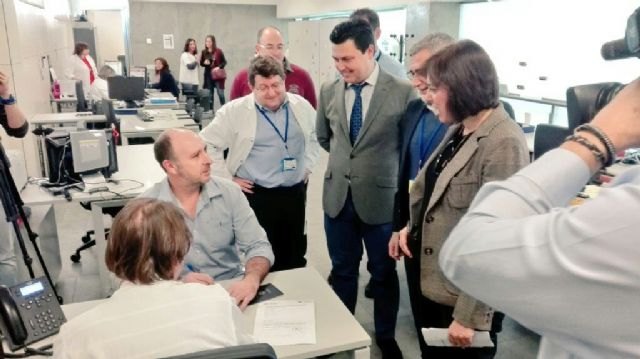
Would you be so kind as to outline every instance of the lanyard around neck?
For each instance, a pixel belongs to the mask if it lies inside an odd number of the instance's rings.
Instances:
[[[288,135],[289,125],[289,117],[288,104],[285,103],[283,107],[285,114],[285,130],[284,137],[280,131],[262,108],[256,104],[256,109],[260,112],[264,119],[268,122],[278,135],[285,145],[285,149],[287,146]]]

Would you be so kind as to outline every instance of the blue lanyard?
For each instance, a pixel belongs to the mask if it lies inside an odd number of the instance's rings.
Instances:
[[[422,111],[420,122],[421,120],[419,136],[420,140],[419,144],[420,152],[420,158],[419,165],[418,169],[420,170],[427,159],[425,157],[429,148],[431,147],[435,138],[439,133],[442,128],[443,124],[439,123],[437,128],[433,131],[425,146],[424,135],[426,123],[426,114],[425,110]]]
[[[284,137],[279,130],[265,112],[256,104],[256,107],[258,110],[266,120],[270,124],[277,134],[281,139],[284,142],[285,148],[288,151],[287,141],[288,137],[289,121],[289,117],[288,104],[284,103],[285,117],[285,132]]]

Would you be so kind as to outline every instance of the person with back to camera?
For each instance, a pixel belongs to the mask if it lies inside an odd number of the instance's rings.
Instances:
[[[226,78],[226,74],[224,69],[227,63],[224,53],[217,45],[215,35],[208,35],[205,39],[205,46],[200,57],[200,65],[204,67],[204,78],[203,87],[210,90],[212,103],[211,104],[213,109],[214,100],[213,102],[214,89],[217,92],[221,107],[226,103],[224,91]],[[215,73],[216,79],[213,78]]]
[[[538,357],[558,359],[595,358],[619,359],[640,357],[640,312],[637,308],[640,294],[640,247],[638,243],[640,200],[640,168],[635,166],[620,174],[594,198],[577,207],[569,205],[571,201],[597,171],[614,163],[616,151],[640,147],[640,78],[626,86],[588,125],[576,128],[574,135],[557,149],[552,150],[505,181],[488,184],[481,189],[466,215],[452,232],[441,252],[440,263],[445,274],[457,286],[499,309],[542,336]],[[501,268],[508,269],[508,276],[502,272]]]
[[[10,80],[8,75],[0,71],[0,124],[5,131],[7,135],[17,138],[24,138],[28,132],[29,125],[26,117],[17,104],[16,100],[10,90]],[[6,215],[0,202],[0,284],[7,286],[11,286],[17,283],[17,261],[14,248],[15,233],[12,225],[6,221]]]
[[[131,200],[115,218],[107,244],[105,259],[108,269],[124,282],[110,298],[63,324],[54,342],[53,350],[55,358],[140,357],[161,357],[185,354],[210,349],[253,343],[253,339],[244,329],[243,317],[232,299],[222,286],[215,284],[184,283],[177,280],[186,254],[191,244],[191,233],[180,212],[172,203],[147,198]]]
[[[65,76],[71,80],[82,80],[84,92],[85,94],[85,98],[88,98],[91,87],[95,80],[98,72],[94,61],[90,54],[89,45],[83,42],[79,42],[75,44],[74,51],[65,69]]]
[[[192,38],[188,38],[185,43],[183,51],[180,57],[179,81],[183,92],[192,90],[198,87],[199,83],[198,74],[198,64],[199,56],[197,49],[196,41]]]
[[[155,68],[156,82],[152,84],[151,88],[158,89],[162,92],[168,92],[172,93],[174,97],[178,98],[179,92],[175,79],[169,70],[169,66],[165,58],[159,57],[154,60]]]
[[[410,222],[399,234],[399,245],[404,255],[419,257],[419,284],[422,294],[417,304],[418,314],[417,320],[422,328],[448,328],[450,347],[427,346],[418,332],[423,358],[493,358],[497,348],[497,333],[500,329],[502,316],[484,303],[453,286],[444,276],[438,265],[437,256],[449,233],[465,213],[478,190],[485,183],[507,178],[529,162],[529,153],[523,132],[505,111],[498,98],[498,80],[494,65],[485,51],[474,41],[464,40],[448,46],[433,55],[417,73],[427,78],[426,99],[440,121],[451,126],[442,142],[418,174],[410,192]],[[470,348],[476,330],[489,331],[494,347]],[[490,286],[490,282],[481,279],[483,285]],[[500,265],[500,260],[496,258],[496,265]]]
[[[89,94],[91,100],[95,101],[99,101],[109,99],[108,88],[108,78],[116,75],[114,69],[107,65],[103,65],[99,71],[98,76],[93,83],[90,90]]]

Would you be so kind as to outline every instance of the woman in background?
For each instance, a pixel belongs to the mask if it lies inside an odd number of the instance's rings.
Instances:
[[[169,66],[165,58],[159,57],[154,60],[155,65],[155,69],[156,81],[152,84],[152,88],[158,89],[162,92],[169,92],[173,94],[177,99],[179,95],[179,91],[175,80],[169,69]]]
[[[65,76],[71,80],[82,80],[84,92],[85,94],[85,98],[88,98],[91,86],[97,77],[97,69],[94,61],[90,55],[89,47],[86,43],[82,42],[75,43],[74,51],[69,61],[65,70]]]
[[[200,65],[204,67],[204,83],[203,87],[210,90],[212,98],[212,109],[214,103],[213,99],[214,89],[217,91],[221,106],[225,104],[224,86],[225,86],[226,75],[224,68],[227,63],[223,51],[217,47],[215,36],[211,35],[207,35],[205,41],[205,48],[202,52],[200,59]]]
[[[523,132],[509,116],[499,101],[498,80],[494,65],[485,51],[473,41],[464,40],[446,47],[434,54],[417,73],[426,78],[426,101],[441,122],[450,126],[441,143],[418,174],[410,192],[410,218],[408,226],[400,231],[399,244],[404,254],[411,257],[415,255],[420,264],[415,268],[422,296],[413,299],[412,307],[417,308],[420,327],[448,329],[448,338],[452,347],[428,346],[418,332],[422,358],[493,358],[496,352],[497,334],[500,330],[502,315],[480,301],[461,291],[446,279],[438,263],[440,249],[453,228],[467,211],[471,202],[481,186],[488,182],[506,179],[529,163],[529,153]],[[470,348],[476,330],[489,332],[495,347]]]
[[[242,314],[236,304],[223,287],[218,284],[183,283],[177,280],[183,265],[183,261],[191,242],[191,233],[179,209],[170,203],[153,199],[136,199],[129,202],[115,218],[111,230],[105,256],[106,266],[123,282],[110,298],[62,325],[54,344],[54,356],[58,358],[85,358],[166,357],[218,348],[252,343],[253,339],[244,331]]]
[[[197,52],[196,40],[190,38],[186,40],[180,59],[179,81],[184,95],[185,91],[189,92],[195,92],[199,84],[198,73],[198,61],[200,57]]]

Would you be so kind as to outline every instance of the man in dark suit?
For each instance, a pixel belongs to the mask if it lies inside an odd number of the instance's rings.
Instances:
[[[395,195],[393,225],[393,233],[389,242],[389,255],[398,261],[401,256],[398,245],[398,232],[407,225],[409,218],[409,190],[417,174],[440,143],[447,130],[447,126],[438,120],[437,116],[427,106],[424,99],[427,89],[426,78],[415,72],[422,67],[434,53],[456,41],[450,36],[443,33],[434,33],[426,36],[416,43],[410,50],[409,75],[412,84],[422,98],[411,101],[408,106],[400,126],[401,139],[400,164],[398,178],[398,190]],[[421,295],[418,275],[420,266],[418,255],[412,258],[405,256],[405,266],[409,296],[416,299]],[[416,300],[411,301],[414,320],[419,317],[414,304],[419,302]],[[415,320],[416,330],[420,334],[420,325]]]
[[[381,70],[374,58],[375,47],[372,30],[367,22],[359,19],[347,21],[337,25],[331,33],[332,53],[336,68],[343,77],[324,84],[321,89],[316,124],[319,144],[330,153],[323,191],[323,207],[325,214],[325,228],[329,253],[332,263],[332,287],[350,311],[354,313],[357,300],[357,283],[364,242],[369,260],[368,269],[372,276],[376,341],[382,352],[384,358],[401,358],[402,354],[394,338],[399,298],[398,279],[393,259],[388,256],[388,242],[392,232],[393,202],[397,186],[400,128],[400,122],[407,105],[415,96],[410,84],[396,78]]]

